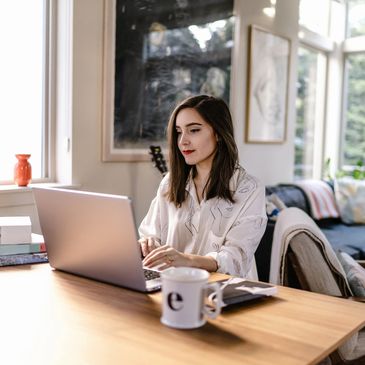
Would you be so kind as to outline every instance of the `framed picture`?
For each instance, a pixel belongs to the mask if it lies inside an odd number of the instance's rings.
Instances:
[[[200,11],[206,4],[206,0],[185,1],[145,0],[138,1],[128,0],[106,0],[104,4],[103,112],[102,161],[149,161],[151,157],[148,153],[150,145],[160,146],[164,150],[167,144],[166,131],[169,117],[176,105],[189,96],[206,93],[219,97],[229,103],[231,60],[234,27],[233,0],[215,0],[208,14]],[[202,30],[211,32],[204,42],[200,35]],[[219,27],[214,26],[219,19]]]
[[[245,140],[249,143],[283,143],[286,138],[287,100],[289,71],[290,49],[290,40],[286,38],[276,35],[256,26],[250,26],[249,49],[248,75],[247,102],[247,114]]]

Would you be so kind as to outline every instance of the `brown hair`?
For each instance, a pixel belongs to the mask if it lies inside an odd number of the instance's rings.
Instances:
[[[216,197],[225,199],[234,202],[232,194],[229,188],[229,182],[234,172],[238,159],[238,152],[234,137],[234,130],[231,115],[227,104],[221,99],[205,95],[201,95],[188,98],[178,105],[172,113],[168,125],[168,132],[170,175],[169,186],[167,194],[168,200],[173,203],[179,208],[186,198],[186,185],[191,169],[193,179],[197,173],[195,165],[187,165],[178,147],[178,136],[176,130],[176,118],[179,112],[186,108],[194,108],[200,115],[213,129],[217,136],[217,150],[215,154],[207,184],[204,190],[206,200]]]

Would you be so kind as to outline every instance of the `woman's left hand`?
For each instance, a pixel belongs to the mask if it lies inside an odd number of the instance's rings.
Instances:
[[[191,261],[189,255],[180,252],[173,248],[168,245],[164,245],[155,249],[146,256],[143,261],[143,265],[147,267],[152,268],[158,266],[158,270],[163,270],[173,266],[191,266]]]

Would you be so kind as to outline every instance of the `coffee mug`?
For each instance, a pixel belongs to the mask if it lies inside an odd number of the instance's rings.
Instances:
[[[173,267],[161,272],[162,284],[162,297],[163,297],[161,322],[169,327],[185,329],[197,328],[204,325],[207,317],[213,319],[220,315],[222,304],[222,292],[218,283],[208,283],[209,275],[208,271],[202,269],[187,267]],[[207,295],[207,289],[212,289],[216,296],[216,299],[213,304],[214,309],[205,304],[205,299]]]

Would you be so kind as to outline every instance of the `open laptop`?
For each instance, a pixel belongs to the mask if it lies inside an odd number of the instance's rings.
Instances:
[[[54,188],[34,188],[33,190],[42,231],[46,245],[50,265],[56,269],[143,292],[150,292],[161,288],[161,280],[156,273],[143,269],[141,253],[139,246],[131,199],[125,196],[113,195]],[[151,278],[146,280],[146,273]]]

